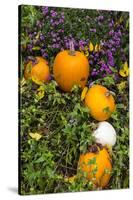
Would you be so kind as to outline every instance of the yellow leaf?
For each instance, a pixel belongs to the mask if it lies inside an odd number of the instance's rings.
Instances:
[[[31,138],[36,140],[37,141],[41,139],[42,135],[36,132],[37,133],[29,133],[29,134]]]
[[[84,100],[87,93],[88,89],[89,88],[85,87],[82,92],[81,95],[81,101],[83,101]]]
[[[44,96],[44,91],[39,91],[37,95],[39,98],[40,99],[42,99]]]
[[[126,88],[126,81],[122,81],[121,83],[117,84],[118,90],[121,91]]]
[[[71,177],[66,177],[65,180],[65,182],[73,183],[75,181],[76,177],[76,175],[75,175]]]
[[[42,85],[36,90],[39,91],[45,91],[44,85],[43,87]]]
[[[94,47],[91,41],[89,44],[89,50],[92,51],[94,50]]]
[[[21,81],[20,82],[21,87],[23,87],[26,83],[26,81],[24,77],[23,77]]]
[[[39,31],[35,38],[37,41],[39,39],[40,35],[40,31]]]
[[[88,51],[88,46],[85,46],[84,50],[87,51]]]
[[[99,44],[98,50],[100,51],[101,49],[101,45]]]
[[[45,89],[43,85],[42,85],[37,89],[37,93],[36,96],[38,100],[42,99],[44,97],[45,93]]]
[[[100,49],[97,47],[99,47],[97,43],[95,46],[95,52],[96,52]]]
[[[123,66],[124,70],[128,70],[129,69],[127,61],[126,61]]]
[[[123,66],[123,68],[119,70],[119,74],[123,77],[127,77],[129,74],[129,69],[127,61],[126,61]]]
[[[32,76],[31,78],[33,82],[34,82],[39,85],[42,85],[43,83],[43,82],[36,79],[36,78]]]
[[[123,21],[123,16],[121,16],[119,20],[120,23],[124,22]]]
[[[85,51],[85,56],[88,57],[89,55],[89,51]]]

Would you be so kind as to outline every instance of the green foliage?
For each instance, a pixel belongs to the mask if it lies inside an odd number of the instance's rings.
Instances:
[[[97,126],[98,122],[91,117],[88,109],[81,100],[81,88],[74,86],[70,93],[65,93],[59,89],[57,83],[53,80],[46,84],[39,86],[34,83],[30,80],[26,80],[22,79],[23,75],[25,61],[29,55],[35,56],[40,55],[40,50],[45,50],[48,55],[48,59],[51,72],[52,70],[53,60],[55,56],[60,49],[52,47],[52,39],[50,32],[54,30],[51,28],[50,21],[40,14],[41,7],[27,6],[22,6],[21,13],[21,61],[20,65],[21,69],[20,92],[20,165],[21,179],[20,194],[32,194],[64,192],[98,190],[101,188],[96,188],[91,181],[86,181],[86,177],[85,173],[82,177],[78,177],[71,183],[66,181],[65,178],[73,176],[77,174],[77,167],[80,154],[88,151],[88,149],[95,141],[92,135],[93,129]],[[110,182],[105,189],[120,189],[129,187],[129,97],[128,78],[121,78],[118,73],[121,61],[121,55],[120,51],[116,51],[114,55],[116,67],[110,67],[113,73],[102,77],[98,75],[98,78],[92,77],[88,80],[98,84],[102,84],[114,93],[114,97],[116,101],[116,110],[108,121],[113,125],[117,133],[117,144],[113,147],[112,160],[113,169]],[[124,30],[128,32],[129,26],[128,13],[116,12],[104,12],[84,9],[73,9],[73,10],[62,8],[54,8],[58,13],[58,18],[64,11],[65,19],[64,23],[56,27],[56,32],[60,30],[63,25],[64,33],[60,35],[60,44],[64,47],[63,41],[65,36],[72,36],[76,41],[83,40],[91,41],[94,45],[107,39],[110,28],[107,26],[111,19],[123,25]],[[128,33],[125,34],[121,42],[121,46],[124,50],[126,56],[128,59]],[[28,134],[30,133],[38,133],[43,136],[37,141]],[[95,19],[102,14],[106,20],[98,24]],[[36,25],[38,20],[45,22],[39,30]],[[41,34],[48,37],[44,40],[38,40]],[[34,39],[30,38],[29,33],[35,33]],[[27,46],[32,43],[32,54]],[[97,29],[97,33],[89,31],[92,28]],[[93,63],[91,70],[95,67],[97,71],[98,66]],[[96,160],[92,160],[89,164],[93,164]],[[104,112],[109,112],[107,107]],[[123,86],[119,84],[124,83]]]
[[[21,167],[23,184],[22,183],[21,190],[23,194],[28,193],[33,193],[37,191],[37,189],[39,193],[45,192],[47,193],[52,192],[67,191],[68,183],[65,184],[64,177],[76,174],[77,168],[77,164],[79,157],[80,152],[85,152],[90,145],[94,142],[91,132],[91,126],[92,126],[89,122],[89,113],[88,109],[84,107],[80,100],[81,89],[74,86],[72,93],[64,93],[59,90],[55,81],[52,81],[48,84],[41,86],[41,89],[45,91],[45,94],[43,98],[39,99],[36,98],[38,87],[31,82],[27,81],[21,88],[21,122],[20,120],[21,128],[21,157],[22,163]],[[29,135],[30,132],[39,132],[44,136],[38,141],[34,141],[34,139],[31,139]],[[58,189],[56,188],[56,184],[61,184]],[[78,189],[74,188],[78,191]]]

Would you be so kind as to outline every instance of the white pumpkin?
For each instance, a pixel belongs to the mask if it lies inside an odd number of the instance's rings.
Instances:
[[[103,121],[104,122],[100,122],[98,125],[98,127],[93,133],[93,134],[96,140],[96,142],[102,144],[104,146],[114,146],[116,142],[116,132],[114,128],[109,122]]]

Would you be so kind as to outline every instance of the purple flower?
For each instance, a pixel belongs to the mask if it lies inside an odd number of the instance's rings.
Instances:
[[[51,16],[54,17],[58,16],[57,15],[57,12],[52,12]]]
[[[118,48],[120,45],[120,41],[116,41],[115,44]]]
[[[40,38],[40,39],[42,42],[45,38],[41,33]]]
[[[114,45],[115,44],[114,40],[111,39],[108,41],[110,45]]]
[[[109,67],[104,63],[102,63],[101,67],[105,70]]]
[[[57,34],[53,32],[51,32],[51,36],[53,37],[57,37]]]
[[[110,30],[112,31],[109,31],[109,35],[112,36],[114,34],[114,30]]]
[[[65,31],[63,29],[59,29],[58,31],[59,33],[63,33]]]
[[[30,53],[31,51],[32,53],[32,49],[34,47],[30,44],[28,44],[27,47]]]
[[[101,15],[96,18],[100,21],[101,19],[101,21],[105,18]]]
[[[112,19],[110,23],[109,24],[110,29],[114,24],[114,21]]]
[[[48,55],[45,51],[42,55],[43,59],[44,58],[48,57]]]
[[[50,23],[53,23],[53,19],[50,19]]]
[[[59,44],[55,43],[52,45],[52,48],[59,48],[61,46]]]
[[[96,29],[94,28],[90,28],[91,33],[92,32],[95,32],[96,34]]]
[[[110,60],[108,60],[108,65],[110,66],[114,66],[114,60],[112,59]]]
[[[117,50],[113,47],[111,50],[113,53]]]
[[[99,71],[100,70],[96,71],[94,69],[91,73],[92,76],[94,76],[98,75]]]
[[[41,21],[38,20],[36,23],[36,24],[40,29],[42,26],[42,25]]]
[[[48,12],[48,7],[42,7],[42,12],[45,16]]]
[[[112,57],[112,53],[109,49],[107,52],[108,57]]]
[[[93,61],[91,60],[89,60],[89,64],[92,65],[93,63]]]
[[[56,42],[56,39],[54,38],[51,40],[54,42]]]
[[[65,45],[68,50],[69,48],[69,42],[67,42],[69,41],[65,42]]]
[[[64,19],[60,18],[59,21],[60,25],[62,23],[64,23]]]

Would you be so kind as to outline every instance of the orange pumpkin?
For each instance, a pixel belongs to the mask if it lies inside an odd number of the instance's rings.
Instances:
[[[40,83],[44,83],[48,81],[50,76],[49,67],[47,61],[41,57],[36,57],[36,61],[34,65],[32,61],[29,61],[25,68],[24,75],[25,79],[29,79],[32,78],[32,80],[39,84]]]
[[[113,96],[109,90],[105,87],[101,85],[93,85],[88,91],[85,97],[85,103],[87,107],[88,107],[93,118],[99,121],[103,121],[108,119],[115,110],[115,101]]]
[[[105,148],[101,149],[98,149],[98,152],[92,153],[94,152],[90,152],[83,154],[81,154],[79,159],[78,166],[78,170],[80,175],[82,175],[84,173],[86,174],[86,178],[90,181],[92,181],[92,182],[95,186],[103,188],[106,187],[109,182],[111,175],[112,167],[111,160],[110,156],[108,152]]]
[[[58,53],[54,61],[53,70],[53,72],[55,79],[59,86],[63,91],[70,92],[73,86],[76,85],[80,86],[83,88],[86,84],[89,74],[89,63],[87,59],[84,54],[78,51],[75,51],[73,48],[69,50],[65,50]]]

